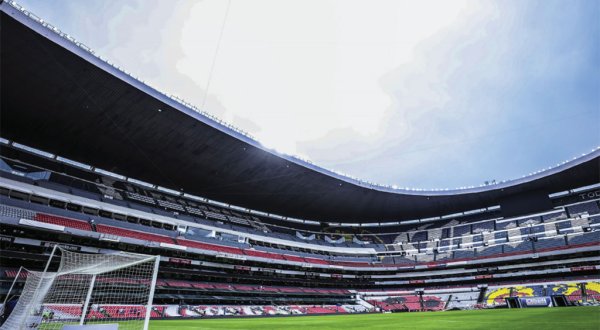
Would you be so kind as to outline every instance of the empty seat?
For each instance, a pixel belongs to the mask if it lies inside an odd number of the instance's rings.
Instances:
[[[204,250],[209,250],[213,251],[220,252],[235,254],[243,254],[243,251],[239,248],[232,247],[212,244],[182,239],[177,239],[177,242],[181,245],[199,249]]]
[[[47,214],[38,213],[34,216],[34,220],[42,222],[47,223],[78,229],[80,230],[91,231],[93,230],[91,226],[88,222],[61,217]]]
[[[249,256],[252,256],[270,259],[276,259],[283,260],[284,258],[282,255],[273,253],[259,251],[255,250],[248,249],[244,251],[244,255],[245,254]]]
[[[128,237],[145,241],[149,241],[167,243],[174,243],[172,239],[166,236],[155,234],[151,234],[138,231],[109,226],[100,224],[99,223],[96,227],[98,232],[117,236]]]

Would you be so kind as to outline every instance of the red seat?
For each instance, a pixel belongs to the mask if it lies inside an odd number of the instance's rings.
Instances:
[[[75,317],[80,317],[82,312],[82,306],[62,305],[49,305],[48,308],[52,310],[60,312],[60,313]]]
[[[190,283],[181,281],[167,281],[168,285],[172,287],[183,287],[188,288],[193,286]]]
[[[210,284],[204,283],[194,283],[193,282],[192,287],[202,289],[214,289],[214,286]]]
[[[120,228],[99,224],[95,226],[98,232],[113,235],[133,238],[146,241],[150,241],[166,243],[173,244],[173,240],[166,236],[155,234],[146,233],[138,231]]]
[[[308,307],[306,308],[307,314],[326,314],[335,313],[335,311],[331,309],[322,307],[314,306],[312,307]]]
[[[283,255],[259,251],[255,250],[247,249],[243,251],[246,255],[271,259],[275,259],[282,260],[284,259]]]
[[[87,231],[93,231],[93,230],[90,224],[84,221],[66,218],[52,215],[38,213],[34,216],[34,220],[41,222],[58,225],[82,230]]]
[[[208,250],[221,252],[233,254],[243,254],[243,251],[239,248],[211,244],[200,242],[182,239],[177,239],[177,242],[181,245],[185,246],[204,250]]]
[[[306,259],[305,257],[306,262],[310,263],[319,264],[324,264],[326,265],[330,263],[326,261],[321,259],[307,257]]]
[[[283,257],[285,260],[298,262],[302,262],[303,263],[307,261],[302,257],[289,255],[283,255]]]
[[[232,289],[231,285],[227,284],[223,284],[217,283],[219,284],[214,284],[214,286],[216,289],[225,290],[230,290]]]
[[[255,291],[256,288],[251,286],[239,285],[235,285],[234,288],[235,290],[244,291]]]

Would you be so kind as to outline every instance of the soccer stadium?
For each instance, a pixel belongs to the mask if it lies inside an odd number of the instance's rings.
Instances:
[[[188,102],[153,87],[99,55],[94,50],[14,1],[1,1],[0,214],[0,293],[1,329],[491,329],[600,329],[600,140],[595,141],[596,148],[574,158],[515,179],[495,180],[480,185],[448,189],[411,189],[372,183],[330,170],[298,157],[267,148],[252,136]],[[598,103],[589,121],[597,120]]]

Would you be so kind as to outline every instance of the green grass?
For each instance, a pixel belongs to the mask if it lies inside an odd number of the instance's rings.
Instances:
[[[554,329],[569,330],[581,330],[585,329],[600,330],[600,307],[573,307],[569,308],[539,308],[436,312],[384,314],[344,315],[322,316],[283,317],[275,318],[241,318],[190,320],[158,320],[150,322],[150,330],[187,329],[210,330],[214,329],[249,330],[260,330],[294,329],[311,330],[315,329],[332,330],[363,329],[458,329],[462,330],[479,329],[503,329],[550,330]]]

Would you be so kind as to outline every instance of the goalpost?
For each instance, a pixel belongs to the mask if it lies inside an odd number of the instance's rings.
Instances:
[[[0,329],[5,330],[27,329],[60,330],[64,328],[75,329],[77,325],[84,329],[93,325],[108,324],[116,325],[105,329],[146,330],[152,311],[152,303],[158,270],[160,257],[121,252],[108,254],[89,254],[70,251],[61,247],[55,246],[43,272],[28,271],[26,281],[19,299],[13,311]],[[60,253],[60,263],[56,271],[50,271],[52,260],[58,258]]]

